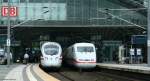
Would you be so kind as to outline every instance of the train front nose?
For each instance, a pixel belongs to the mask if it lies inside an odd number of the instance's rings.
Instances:
[[[43,60],[40,62],[44,65],[42,66],[49,67],[60,67],[61,65],[61,59],[59,59],[61,55],[62,50],[60,45],[58,43],[54,42],[47,42],[43,44],[42,47]]]
[[[91,68],[95,68],[96,67],[96,63],[78,63],[75,65],[79,68],[87,69]]]
[[[59,58],[53,57],[49,57],[48,59],[48,57],[44,59],[44,64],[43,62],[44,66],[49,67],[60,67],[61,66],[61,62],[62,62]]]
[[[87,68],[92,68],[96,67],[96,60],[93,56],[93,58],[90,57],[82,58],[77,57],[80,59],[76,59],[75,64],[78,68],[89,69]]]

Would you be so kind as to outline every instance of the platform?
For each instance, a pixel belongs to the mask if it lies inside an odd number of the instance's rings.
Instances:
[[[26,64],[28,65],[20,64],[12,64],[14,65],[10,65],[8,68],[7,65],[0,65],[0,73],[1,71],[0,75],[1,77],[0,76],[0,81],[61,81],[51,76],[39,68],[39,64]]]
[[[150,66],[149,68],[147,64],[116,64],[112,63],[114,64],[108,63],[97,63],[97,67],[102,68],[110,69],[117,70],[126,71],[139,73],[150,74]]]

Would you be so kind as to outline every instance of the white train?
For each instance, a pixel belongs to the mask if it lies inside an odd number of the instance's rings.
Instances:
[[[0,64],[6,64],[7,62],[7,56],[4,49],[0,48]]]
[[[4,49],[0,49],[0,64],[5,64],[7,59],[6,58],[5,52]]]
[[[41,61],[40,59],[41,63],[41,66],[44,67],[49,67],[60,68],[61,67],[62,59],[62,49],[60,45],[61,44],[59,44],[55,42],[45,42],[41,44],[41,51],[42,55],[41,56]]]
[[[87,69],[94,68],[96,65],[96,50],[94,44],[90,43],[75,43],[75,44],[66,49],[64,53],[63,52],[63,57],[66,63],[70,65],[72,65],[78,68],[83,69]]]

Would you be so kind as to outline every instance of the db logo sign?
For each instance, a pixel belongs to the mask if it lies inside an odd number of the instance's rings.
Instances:
[[[9,7],[8,6],[4,6],[1,8],[1,12],[2,16],[6,17],[7,16],[8,16],[8,13],[9,15],[10,17],[14,17],[18,15],[17,12],[18,14],[18,8],[16,7],[11,6],[10,9],[7,8]],[[8,11],[9,10],[11,10],[9,12],[9,14]]]

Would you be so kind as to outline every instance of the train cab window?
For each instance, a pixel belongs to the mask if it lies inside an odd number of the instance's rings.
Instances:
[[[54,45],[46,45],[44,48],[44,50],[45,54],[50,55],[57,55],[59,51],[59,47]]]
[[[80,52],[94,52],[94,48],[92,47],[77,47],[77,51]]]

